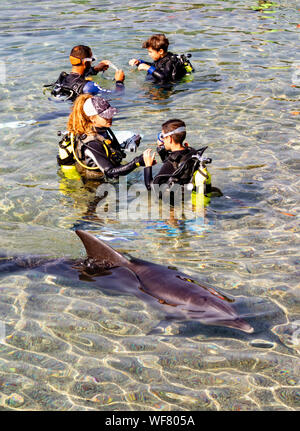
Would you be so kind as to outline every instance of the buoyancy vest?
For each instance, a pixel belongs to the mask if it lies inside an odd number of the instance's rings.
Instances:
[[[205,165],[207,163],[211,163],[211,159],[207,158],[202,163],[197,156],[202,157],[203,154],[207,147],[204,147],[198,150],[187,146],[186,151],[180,152],[184,154],[177,153],[174,157],[171,153],[167,160],[172,163],[174,167],[174,172],[169,176],[168,183],[169,187],[176,183],[181,185],[190,184],[192,185],[192,190],[195,191],[200,184],[203,183],[204,191],[205,195],[211,192],[211,177]]]
[[[116,166],[120,165],[121,162],[125,155],[122,150],[113,145],[113,141],[109,139],[105,139],[102,135],[95,133],[96,134],[76,136],[77,143],[76,148],[76,152],[79,159],[83,160],[85,159],[84,152],[85,148],[89,148],[88,144],[93,141],[99,141],[102,145],[105,151],[106,157]],[[93,149],[92,151],[94,152],[97,150]],[[91,169],[91,166],[86,168]]]
[[[168,52],[166,56],[154,62],[154,65],[158,72],[158,74],[160,70],[162,71],[166,69],[166,68],[171,69],[171,79],[174,81],[180,79],[187,74],[187,70],[185,66],[185,62],[182,60],[181,56],[179,56],[170,52]]]
[[[114,166],[118,166],[126,155],[122,150],[113,132],[109,129],[112,139],[108,139],[97,133],[87,135],[83,135],[65,134],[63,138],[59,143],[59,153],[57,157],[58,164],[61,166],[69,166],[75,164],[83,169],[92,170],[100,172],[99,166],[95,166],[94,161],[89,161],[89,165],[86,162],[84,153],[86,148],[89,148],[89,143],[93,141],[98,141],[103,147],[106,156]],[[91,151],[98,152],[94,147]]]
[[[172,61],[174,65],[173,79],[176,80],[181,78],[186,75],[187,71],[187,70],[183,61],[182,61],[180,56],[176,55],[173,54],[172,59]]]
[[[57,80],[53,84],[49,85],[52,86],[51,94],[56,97],[63,97],[67,100],[75,101],[75,100],[83,91],[84,86],[90,81],[83,77],[85,76],[75,73],[71,73],[61,72]]]

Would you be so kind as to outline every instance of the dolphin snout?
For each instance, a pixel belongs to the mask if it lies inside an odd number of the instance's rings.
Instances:
[[[250,334],[251,333],[255,332],[254,331],[253,327],[244,320],[240,318],[238,318],[232,321],[232,327],[243,331]]]

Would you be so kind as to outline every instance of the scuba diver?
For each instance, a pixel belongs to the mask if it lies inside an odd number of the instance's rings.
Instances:
[[[138,70],[143,70],[147,72],[147,79],[151,79],[156,83],[160,83],[165,84],[173,82],[185,76],[186,74],[194,71],[193,67],[188,59],[192,54],[182,55],[176,55],[168,51],[169,41],[164,34],[156,34],[151,36],[148,40],[143,43],[142,47],[147,49],[149,56],[155,61],[152,63],[146,62],[143,60],[134,58],[128,61],[130,66],[137,66]]]
[[[134,158],[132,161],[124,165],[121,164],[122,159],[126,157],[125,151],[129,151],[136,150],[140,142],[141,136],[137,135],[120,145],[111,129],[112,119],[117,110],[110,105],[108,101],[98,96],[93,96],[89,94],[83,94],[78,97],[75,102],[68,121],[68,132],[65,133],[59,144],[59,153],[57,157],[58,163],[66,175],[71,171],[70,179],[74,171],[74,167],[84,180],[88,180],[115,179],[123,175],[127,175],[139,166],[144,166],[143,154]]]
[[[69,73],[61,72],[57,80],[53,84],[43,85],[46,87],[51,88],[51,94],[55,97],[74,102],[77,97],[81,94],[104,95],[114,93],[120,93],[124,91],[124,85],[125,75],[121,69],[115,71],[115,90],[110,90],[104,89],[87,77],[94,75],[101,71],[103,72],[109,68],[110,61],[106,60],[102,60],[97,66],[91,66],[94,60],[91,48],[84,45],[77,45],[71,50],[69,58],[72,66],[72,71]]]
[[[192,201],[201,195],[208,199],[204,199],[205,204],[209,203],[210,197],[212,192],[216,193],[220,196],[223,193],[218,189],[211,186],[211,177],[205,165],[211,163],[211,159],[202,156],[207,147],[204,147],[198,150],[188,146],[184,141],[186,134],[186,125],[182,120],[176,119],[171,119],[162,124],[162,132],[158,134],[157,151],[163,163],[163,165],[157,175],[153,179],[152,174],[152,166],[155,162],[155,152],[150,149],[145,150],[144,155],[145,166],[144,171],[144,179],[146,188],[151,191],[157,192],[158,187],[165,183],[171,192],[173,184],[188,185],[188,190],[192,192]]]

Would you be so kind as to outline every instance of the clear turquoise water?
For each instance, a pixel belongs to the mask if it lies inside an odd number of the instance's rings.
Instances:
[[[190,275],[206,281],[232,295],[254,298],[251,311],[257,329],[253,335],[206,327],[197,323],[172,321],[161,335],[148,334],[164,317],[160,311],[134,297],[110,295],[108,289],[93,289],[90,283],[77,282],[32,271],[2,275],[0,282],[0,319],[6,332],[0,345],[0,409],[39,410],[140,410],[299,410],[299,378],[300,320],[299,297],[299,198],[299,85],[297,73],[300,13],[296,2],[279,1],[266,10],[255,1],[162,2],[128,1],[124,3],[113,1],[15,1],[2,0],[0,22],[1,60],[6,69],[6,85],[0,85],[0,124],[33,120],[34,124],[19,128],[5,127],[0,129],[2,154],[0,165],[1,250],[9,254],[47,254],[57,257],[84,257],[84,249],[72,230],[79,226],[108,240],[115,248],[150,261],[173,265]],[[86,213],[95,196],[77,181],[68,181],[61,176],[56,166],[57,130],[65,130],[69,105],[50,101],[41,87],[55,80],[61,70],[68,70],[68,55],[72,46],[81,43],[90,45],[98,59],[109,58],[126,72],[126,96],[112,101],[120,110],[115,122],[115,130],[132,130],[144,134],[141,149],[154,145],[161,123],[172,117],[182,118],[188,125],[187,141],[193,146],[208,145],[207,155],[213,158],[211,170],[214,185],[222,189],[224,196],[212,200],[204,220],[182,221],[104,221]],[[181,83],[171,92],[161,92],[144,82],[144,75],[130,69],[128,59],[146,56],[140,45],[149,35],[163,31],[169,37],[174,53],[191,52],[196,71],[192,82]],[[142,181],[142,170],[130,174],[129,184]],[[99,77],[99,82],[109,87],[112,82]]]

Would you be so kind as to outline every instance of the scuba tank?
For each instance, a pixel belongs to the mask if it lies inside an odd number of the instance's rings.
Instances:
[[[120,144],[111,129],[107,130],[111,139],[105,139],[100,135],[96,134],[92,135],[81,135],[80,137],[68,132],[58,132],[58,136],[63,136],[59,143],[59,148],[57,158],[58,165],[61,167],[66,176],[70,177],[69,173],[72,171],[72,176],[74,170],[84,176],[94,179],[98,179],[103,178],[103,173],[98,166],[89,166],[86,164],[83,150],[83,146],[89,148],[89,142],[96,140],[99,140],[103,146],[107,158],[116,166],[120,166],[122,159],[126,157],[125,152],[131,152],[136,151],[140,143],[141,139],[141,135],[133,135]],[[91,151],[97,152],[94,147]]]
[[[70,166],[70,165],[74,165],[75,161],[72,145],[71,138],[68,132],[64,132],[58,131],[57,134],[58,136],[62,136],[62,138],[59,143],[59,149],[57,157],[57,161],[59,166],[65,165]]]
[[[204,157],[203,153],[209,147],[205,146],[198,150],[191,151],[185,159],[180,162],[178,167],[169,179],[167,183],[170,191],[174,184],[187,185],[187,190],[191,193],[192,205],[198,205],[200,201],[205,207],[210,201],[212,189],[211,182],[211,176],[207,169],[206,165],[211,163],[213,159]]]
[[[57,134],[59,136],[63,136],[59,143],[59,148],[57,158],[58,165],[59,165],[66,178],[74,180],[78,180],[81,178],[75,167],[75,160],[73,150],[73,146],[70,135],[67,131],[65,132],[58,131]]]
[[[192,189],[191,196],[192,205],[197,208],[202,208],[206,206],[210,203],[211,194],[212,190],[211,181],[211,175],[208,171],[206,165],[212,161],[209,157],[208,159],[201,157],[203,156],[198,154],[193,157],[197,158],[199,165],[197,169],[193,174],[192,181],[188,187],[188,188]]]
[[[195,71],[195,70],[191,63],[189,59],[190,58],[192,57],[192,54],[188,53],[188,54],[184,55],[186,54],[177,55],[177,57],[182,65],[183,65],[185,69],[187,74],[190,74]]]
[[[191,149],[190,153],[182,159],[177,168],[168,180],[168,186],[171,188],[173,184],[177,183],[178,184],[183,185],[187,184],[190,191],[196,191],[196,187],[200,185],[200,179],[199,174],[204,178],[204,182],[202,181],[206,188],[204,191],[206,193],[210,192],[209,186],[211,185],[210,176],[207,172],[206,165],[212,162],[212,158],[204,158],[203,155],[204,151],[209,147],[206,146],[196,150]]]

